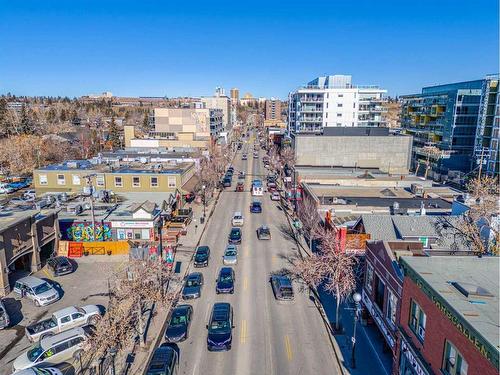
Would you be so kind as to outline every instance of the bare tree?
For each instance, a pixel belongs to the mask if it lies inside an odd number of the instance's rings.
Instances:
[[[309,242],[309,248],[312,252],[313,242],[315,240],[321,238],[322,232],[320,216],[318,212],[318,208],[316,202],[309,198],[304,198],[298,205],[298,216],[302,224],[302,226],[307,235]]]
[[[339,311],[341,302],[354,291],[356,286],[355,271],[356,259],[353,253],[344,251],[341,247],[334,230],[325,228],[320,231],[322,239],[319,252],[313,254],[309,257],[297,260],[294,265],[293,273],[311,287],[316,288],[321,284],[326,292],[335,296],[336,302],[336,315],[335,327],[337,331],[340,329]]]

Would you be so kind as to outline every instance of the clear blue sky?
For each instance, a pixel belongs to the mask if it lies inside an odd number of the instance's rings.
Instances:
[[[279,1],[174,1],[170,0],[154,1],[80,1],[0,0],[0,94],[9,92],[20,95],[50,95],[73,96],[109,91],[122,96],[153,96],[204,95],[211,94],[215,86],[238,87],[242,94],[248,91],[257,96],[276,96],[284,98],[289,91],[321,74],[351,74],[355,84],[377,84],[388,89],[390,95],[413,93],[430,84],[476,79],[499,70],[498,0],[459,0],[375,1],[371,0]]]

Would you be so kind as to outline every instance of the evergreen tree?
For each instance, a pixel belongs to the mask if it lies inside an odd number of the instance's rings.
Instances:
[[[120,148],[121,144],[120,135],[120,131],[118,128],[117,124],[116,124],[114,116],[113,116],[111,120],[111,123],[109,129],[108,139],[111,143],[113,149],[117,149]]]
[[[25,105],[23,104],[21,111],[20,129],[20,133],[23,134],[32,134],[34,133],[33,124],[32,120],[29,115]]]

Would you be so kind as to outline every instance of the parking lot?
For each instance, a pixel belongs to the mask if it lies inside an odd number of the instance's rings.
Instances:
[[[94,304],[106,308],[108,303],[108,278],[115,270],[124,265],[127,260],[126,256],[88,256],[75,261],[76,269],[73,273],[55,278],[44,268],[33,275],[43,279],[49,280],[58,288],[62,298],[53,304],[43,307],[37,307],[26,299],[21,299],[19,295],[12,293],[2,299],[11,319],[11,326],[4,330],[0,330],[0,375],[11,374],[12,362],[32,345],[25,336],[25,330],[26,326],[50,316],[53,312],[72,305],[79,306]],[[71,366],[63,368],[65,375],[73,373]]]

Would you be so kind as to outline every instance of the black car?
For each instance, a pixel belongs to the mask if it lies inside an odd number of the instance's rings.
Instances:
[[[196,272],[188,275],[185,282],[182,293],[182,299],[193,299],[201,297],[201,291],[203,283],[203,277],[202,273]]]
[[[209,323],[207,326],[208,331],[207,344],[208,351],[217,351],[230,350],[232,342],[233,316],[233,311],[231,305],[228,303],[215,303],[212,310]]]
[[[235,275],[234,270],[230,267],[222,267],[220,270],[219,275],[217,279],[216,286],[216,294],[224,293],[234,294],[234,289]]]
[[[73,272],[73,267],[70,261],[67,257],[61,256],[58,256],[48,259],[47,263],[47,267],[50,271],[54,277],[65,275]]]
[[[157,349],[156,349],[150,362],[147,370],[146,375],[173,375],[177,374],[178,370],[178,353],[171,347],[163,344]]]
[[[173,309],[168,327],[165,334],[166,341],[171,343],[184,341],[188,338],[188,334],[191,321],[192,317],[193,309],[191,305],[179,305]]]
[[[196,251],[195,253],[194,260],[194,266],[197,267],[207,267],[209,262],[210,250],[211,249],[207,246],[199,246]]]
[[[231,244],[241,244],[242,235],[241,230],[240,228],[232,228],[228,237],[228,242]]]

